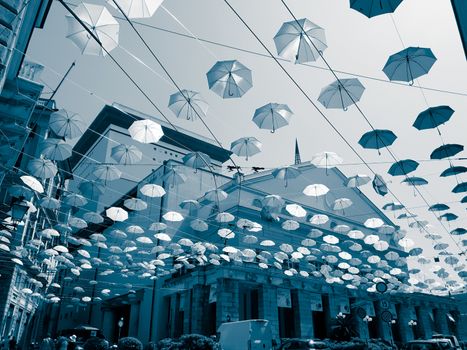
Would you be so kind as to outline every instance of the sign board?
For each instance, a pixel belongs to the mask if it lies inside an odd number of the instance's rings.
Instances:
[[[213,303],[217,302],[217,284],[212,284],[210,285],[209,298],[209,303]]]
[[[279,288],[277,290],[277,306],[279,307],[290,308],[292,307],[291,298],[291,294],[289,289]]]
[[[315,293],[311,293],[310,296],[311,311],[323,311],[322,298],[321,294]]]

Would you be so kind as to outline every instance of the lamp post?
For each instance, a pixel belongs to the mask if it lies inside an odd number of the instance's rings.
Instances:
[[[121,331],[124,324],[124,319],[122,316],[118,322],[119,331],[118,332],[118,340],[120,339],[121,335]]]

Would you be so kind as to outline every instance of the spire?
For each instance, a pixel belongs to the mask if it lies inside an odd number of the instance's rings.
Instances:
[[[296,138],[295,143],[295,159],[294,164],[297,165],[301,164],[300,152],[299,150],[298,141]]]

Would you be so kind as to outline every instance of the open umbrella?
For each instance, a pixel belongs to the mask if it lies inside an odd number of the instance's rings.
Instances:
[[[62,161],[69,158],[72,154],[72,147],[64,141],[60,139],[48,138],[41,143],[41,154],[46,158],[51,160]]]
[[[187,178],[184,174],[178,171],[174,168],[167,170],[167,174],[166,172],[163,177],[163,181],[167,184],[173,186],[184,183],[186,182]]]
[[[47,179],[51,178],[55,176],[57,172],[57,168],[53,162],[49,160],[45,159],[34,159],[30,161],[29,160],[28,169],[33,177],[37,177],[41,179]]]
[[[147,203],[144,201],[138,198],[129,198],[124,201],[124,206],[130,210],[139,211],[145,210],[147,207]]]
[[[161,5],[164,0],[107,0],[108,3],[117,9],[117,7],[113,1],[116,1],[118,5],[128,18],[132,19],[137,18],[148,18],[153,16],[156,11]]]
[[[383,71],[391,81],[402,81],[409,82],[412,86],[415,79],[428,73],[434,63],[435,63],[436,59],[430,48],[410,47],[390,56],[383,69]]]
[[[231,60],[227,61],[218,61],[207,73],[208,85],[210,89],[223,98],[237,98],[243,96],[252,86],[252,77],[251,70],[236,60]]]
[[[142,160],[142,153],[136,146],[132,145],[125,145],[121,144],[116,146],[112,148],[111,152],[111,156],[118,164],[129,165],[134,164]]]
[[[160,186],[156,184],[146,184],[140,188],[140,192],[144,195],[153,198],[165,196],[166,192],[163,187]]]
[[[288,180],[296,178],[301,174],[301,171],[297,168],[293,166],[287,166],[285,167],[277,168],[272,171],[272,175],[277,179],[281,179],[285,181],[285,187],[287,187],[288,181]]]
[[[380,154],[379,148],[387,147],[393,144],[397,137],[392,131],[388,130],[375,129],[366,133],[360,138],[359,143],[363,148],[370,149],[377,149],[379,154]]]
[[[40,206],[47,209],[54,210],[59,209],[61,205],[60,201],[57,199],[49,197],[43,197],[40,202]]]
[[[459,144],[444,144],[433,151],[430,156],[430,159],[442,159],[451,157],[459,153],[464,150],[464,146]]]
[[[319,197],[324,195],[328,193],[329,192],[329,188],[326,186],[322,184],[313,184],[306,186],[303,192],[305,195],[315,197]]]
[[[456,220],[459,217],[455,214],[451,213],[445,213],[441,215],[437,218],[441,221],[447,221],[447,222]]]
[[[460,193],[467,192],[467,182],[463,182],[456,185],[452,190],[453,193]]]
[[[89,202],[84,197],[78,194],[74,193],[70,193],[63,198],[63,202],[68,205],[74,207],[80,207],[85,205]]]
[[[287,125],[288,125],[293,113],[290,109],[286,104],[270,103],[256,109],[252,121],[261,129],[269,130],[273,133],[278,129]]]
[[[451,166],[442,172],[440,176],[443,177],[454,176],[463,173],[467,172],[467,167],[463,166]]]
[[[451,107],[444,105],[440,105],[442,106],[431,107],[420,113],[413,124],[416,129],[421,130],[436,128],[441,136],[438,126],[445,123],[450,119],[454,112],[454,111]]]
[[[124,221],[128,219],[128,212],[123,209],[119,207],[111,207],[106,210],[106,216],[113,220],[113,221],[117,221],[119,222]]]
[[[404,183],[410,186],[418,186],[427,185],[428,183],[428,181],[423,178],[413,176],[415,177],[408,177],[400,182],[403,183]]]
[[[207,154],[200,152],[190,152],[192,153],[188,153],[182,158],[184,165],[195,169],[209,167],[211,166],[211,159]]]
[[[50,117],[49,126],[54,133],[59,136],[72,139],[81,136],[86,128],[84,122],[80,116],[76,113],[62,109],[52,113]]]
[[[113,165],[107,164],[101,164],[96,166],[93,173],[96,178],[105,182],[109,181],[113,181],[118,179],[121,177],[122,173],[120,170]]]
[[[203,99],[199,93],[194,91],[188,90],[181,90],[183,91],[172,94],[169,99],[169,103],[168,107],[170,108],[177,118],[183,118],[187,120],[195,120],[199,117],[205,117],[208,110],[208,106],[207,102]]]
[[[351,206],[353,204],[351,200],[347,198],[338,198],[333,202],[332,209],[336,211],[338,210],[342,210],[343,211],[347,208]]]
[[[345,112],[348,108],[348,106],[352,105],[359,101],[365,89],[358,79],[354,78],[349,79],[341,79],[330,84],[322,89],[320,94],[318,98],[319,102],[325,107],[329,109],[333,108],[338,109],[343,109]]]
[[[393,13],[403,0],[350,0],[350,7],[355,10],[361,13],[369,18],[380,15],[389,13]]]
[[[144,143],[157,143],[161,139],[164,134],[161,125],[151,120],[146,119],[134,121],[130,127],[128,128],[131,138],[139,142]]]
[[[230,149],[235,155],[242,157],[246,157],[246,161],[250,157],[261,152],[262,146],[261,142],[254,137],[242,137],[232,142]]]
[[[393,163],[388,171],[389,174],[393,176],[399,176],[406,175],[416,170],[419,165],[419,163],[413,160],[409,159],[404,159],[406,160],[401,160],[394,163]]]
[[[327,47],[324,29],[305,18],[302,19],[284,22],[274,38],[274,42],[279,56],[288,59],[297,63],[301,63],[315,61],[320,57],[320,52],[322,53]]]
[[[375,174],[375,176],[372,182],[372,185],[376,193],[382,196],[385,196],[388,192],[388,190],[386,182],[382,176],[378,174]]]
[[[342,163],[343,159],[335,153],[333,152],[329,152],[325,151],[316,154],[312,157],[311,162],[314,165],[319,168],[323,168],[328,169],[333,168]]]
[[[428,210],[431,211],[444,211],[450,209],[450,207],[445,204],[441,203],[436,203],[438,204],[431,205]]]
[[[35,178],[31,176],[25,175],[24,175],[20,177],[20,178],[23,183],[33,190],[39,193],[43,193],[44,191],[44,189],[41,183]]]
[[[80,50],[82,54],[105,56],[107,51],[111,51],[118,46],[119,24],[104,6],[86,3],[80,3],[74,10],[76,15],[99,40],[103,47],[91,37],[86,29],[70,14],[66,16],[68,24],[68,31],[67,38],[71,39]]]

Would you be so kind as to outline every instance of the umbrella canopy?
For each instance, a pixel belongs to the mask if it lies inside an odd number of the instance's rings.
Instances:
[[[252,86],[252,77],[251,70],[236,60],[231,60],[227,61],[218,61],[207,73],[208,85],[210,89],[223,98],[237,98],[243,96]]]
[[[140,192],[144,195],[153,198],[165,196],[166,192],[163,187],[160,186],[155,184],[146,184],[140,188]]]
[[[207,191],[203,197],[203,199],[211,202],[217,202],[225,200],[228,196],[228,194],[224,191],[220,189],[214,189],[214,190]]]
[[[415,177],[408,177],[402,181],[400,182],[403,183],[404,183],[410,186],[418,186],[427,185],[428,183],[428,181],[423,178],[413,176]]]
[[[184,165],[195,169],[209,167],[211,166],[211,159],[207,154],[200,152],[192,152],[185,155],[182,160],[183,160]]]
[[[31,176],[25,175],[24,175],[20,177],[20,178],[23,183],[33,190],[39,193],[43,193],[44,191],[44,189],[41,183],[35,178]]]
[[[316,154],[312,157],[311,162],[314,165],[319,168],[325,168],[327,169],[335,167],[343,162],[343,159],[335,153],[333,152],[329,152],[325,151]]]
[[[49,197],[43,197],[40,202],[40,206],[47,209],[54,210],[59,209],[61,205],[60,201],[57,199]]]
[[[464,150],[464,146],[459,144],[444,144],[433,151],[430,156],[430,159],[442,159],[451,157],[459,153]]]
[[[302,218],[300,217],[305,217],[307,213],[305,209],[301,206],[297,204],[287,204],[285,208],[285,209],[291,216]]]
[[[41,179],[47,179],[51,178],[55,176],[57,172],[57,168],[53,162],[49,160],[45,159],[34,159],[29,162],[28,166],[28,170],[29,170],[32,176],[37,177]]]
[[[40,147],[41,149],[41,154],[46,158],[51,160],[62,161],[69,158],[72,154],[72,147],[64,141],[60,139],[48,138],[42,142]]]
[[[238,156],[246,158],[246,161],[250,157],[261,152],[262,148],[262,143],[254,137],[242,137],[232,142],[230,149],[232,152]]]
[[[419,163],[413,160],[409,159],[405,159],[405,160],[398,161],[394,163],[393,163],[388,171],[389,174],[393,176],[399,176],[406,175],[414,171],[418,168],[419,164]]]
[[[436,128],[438,129],[438,133],[441,134],[438,128],[439,125],[443,124],[449,120],[455,111],[451,107],[444,105],[441,106],[431,107],[420,113],[413,124],[416,129],[421,130]]]
[[[281,27],[273,39],[279,56],[288,59],[297,63],[301,63],[315,61],[320,57],[320,55],[327,47],[324,29],[305,18],[283,23]]]
[[[332,209],[337,211],[338,210],[343,210],[349,207],[353,204],[351,200],[347,198],[338,198],[333,202]]]
[[[357,175],[349,177],[346,181],[345,184],[346,187],[353,188],[359,187],[364,185],[370,182],[371,180],[372,179],[368,176],[363,174],[357,174]]]
[[[438,203],[429,207],[428,211],[444,211],[449,209],[451,208],[447,205],[442,203]]]
[[[460,183],[455,186],[452,191],[454,193],[460,193],[467,192],[467,182],[462,182],[464,183]]]
[[[447,222],[456,220],[459,217],[455,214],[451,213],[445,213],[441,215],[440,215],[438,219],[441,221],[447,221]]]
[[[252,121],[261,129],[269,130],[273,133],[278,129],[287,125],[288,125],[293,113],[290,109],[286,104],[270,103],[256,109]]]
[[[453,230],[449,233],[452,235],[463,235],[467,233],[467,230],[464,228],[457,228]]]
[[[188,90],[181,90],[183,91],[172,94],[169,99],[169,103],[168,107],[170,108],[177,118],[181,118],[194,121],[199,117],[203,118],[207,115],[208,107],[207,102],[203,99],[199,93],[194,91]]]
[[[80,49],[82,54],[105,56],[107,52],[112,50],[118,46],[119,28],[119,24],[104,6],[86,3],[80,3],[74,10],[75,14],[100,41],[103,47],[92,38],[86,29],[70,14],[66,15],[68,26],[68,31],[67,38],[71,39],[76,46]]]
[[[403,0],[350,0],[350,7],[355,10],[361,13],[369,18],[380,15],[389,13],[393,13]]]
[[[157,143],[161,139],[164,134],[161,125],[151,120],[146,119],[134,121],[130,127],[128,128],[131,138],[139,142],[144,143]]]
[[[419,77],[428,73],[432,66],[437,59],[429,48],[410,47],[390,56],[383,69],[383,71],[391,81],[402,81],[409,82],[412,86],[414,79]]]
[[[168,184],[172,186],[184,183],[186,182],[187,178],[184,174],[178,171],[174,168],[170,169],[169,169],[167,173],[163,176],[163,181],[167,184]]]
[[[120,221],[118,222],[124,221],[128,219],[128,213],[123,209],[119,207],[111,207],[106,210],[106,216],[113,220],[114,221]]]
[[[288,181],[288,180],[296,178],[301,174],[301,172],[298,168],[291,166],[285,166],[287,167],[277,168],[272,171],[272,174],[275,178],[284,180],[285,182],[285,187],[287,187]]]
[[[164,0],[115,0],[118,5],[128,18],[132,19],[135,18],[147,18],[152,17],[158,8],[160,7]],[[113,0],[107,0],[108,3],[114,7],[117,8]]]
[[[393,144],[397,137],[393,132],[389,130],[375,129],[364,134],[359,141],[359,143],[363,148],[370,149],[377,149],[379,154],[379,148],[387,147]]]
[[[303,192],[305,195],[315,197],[319,197],[324,195],[328,193],[329,192],[329,188],[326,186],[322,184],[313,184],[306,186]]]
[[[105,182],[105,183],[108,181],[112,181],[116,180],[120,178],[122,174],[122,172],[113,165],[107,164],[101,164],[96,166],[94,171],[93,173],[96,178]]]
[[[332,83],[321,90],[321,92],[318,98],[319,102],[325,107],[329,109],[343,109],[345,112],[351,104],[352,105],[359,101],[365,89],[358,79],[354,78],[349,79],[341,79]]]
[[[467,167],[463,166],[452,166],[447,169],[443,171],[440,175],[442,177],[454,176],[459,174],[467,172]]]
[[[111,156],[118,164],[129,165],[134,164],[141,161],[143,155],[141,151],[137,147],[133,145],[125,145],[121,144],[116,146],[112,148],[111,152]]]
[[[64,197],[63,202],[68,205],[74,207],[78,207],[86,205],[89,202],[84,197],[78,194],[74,193],[70,193]]]

